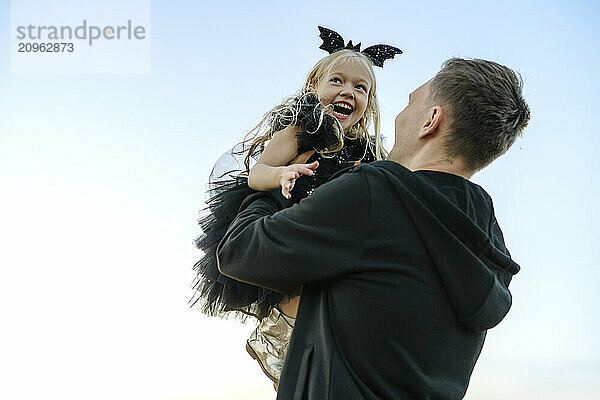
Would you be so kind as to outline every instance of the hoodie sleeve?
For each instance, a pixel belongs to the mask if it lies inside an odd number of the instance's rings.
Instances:
[[[220,271],[225,275],[244,282],[277,290],[293,291],[305,283],[329,279],[352,271],[361,252],[369,230],[370,195],[366,179],[362,173],[346,173],[316,189],[312,195],[293,206],[282,210],[284,198],[277,192],[261,192],[247,198],[240,208],[240,212],[229,228],[217,250],[217,257]]]

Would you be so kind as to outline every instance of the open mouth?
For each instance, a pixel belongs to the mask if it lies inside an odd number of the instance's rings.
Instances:
[[[344,120],[349,118],[353,111],[353,108],[349,103],[345,102],[337,102],[332,104],[333,106],[333,115],[340,120]]]

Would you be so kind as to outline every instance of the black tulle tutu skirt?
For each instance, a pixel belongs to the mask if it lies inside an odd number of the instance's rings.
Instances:
[[[197,307],[204,313],[211,316],[244,318],[249,315],[260,319],[267,315],[270,308],[281,301],[285,294],[240,282],[225,276],[218,271],[216,253],[217,247],[224,236],[228,228],[235,218],[244,199],[256,191],[249,187],[245,177],[236,177],[215,182],[211,182],[211,196],[207,202],[207,207],[204,211],[204,216],[200,218],[199,223],[203,233],[195,241],[196,246],[204,252],[204,256],[193,266],[197,276],[193,285],[195,292],[189,304]]]

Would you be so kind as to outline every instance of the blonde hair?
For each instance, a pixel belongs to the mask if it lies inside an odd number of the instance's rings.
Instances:
[[[276,132],[290,125],[295,125],[297,118],[301,101],[294,101],[299,97],[310,95],[316,95],[316,88],[329,74],[336,65],[351,60],[360,62],[368,72],[371,82],[371,86],[368,95],[366,109],[359,121],[345,132],[345,136],[349,138],[359,138],[364,139],[377,160],[383,159],[388,155],[383,147],[380,135],[379,107],[376,94],[376,79],[373,69],[373,64],[365,54],[348,49],[343,49],[327,56],[318,61],[308,75],[305,83],[298,96],[285,98],[282,102],[266,113],[262,120],[249,132],[241,143],[235,148],[241,148],[240,153],[247,153],[244,162],[247,173],[250,169],[250,158],[264,150],[266,144]],[[339,141],[335,148],[318,151],[325,158],[328,154],[338,152],[344,146],[344,132],[336,118],[339,128],[337,134]],[[373,149],[368,130],[373,123],[375,142],[375,149]],[[323,107],[319,121],[319,128],[323,120],[323,116],[326,107]]]

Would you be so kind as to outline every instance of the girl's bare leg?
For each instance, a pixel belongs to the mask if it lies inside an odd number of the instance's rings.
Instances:
[[[278,306],[281,311],[287,316],[292,318],[296,318],[300,297],[300,295],[290,298],[286,297],[280,302]]]

